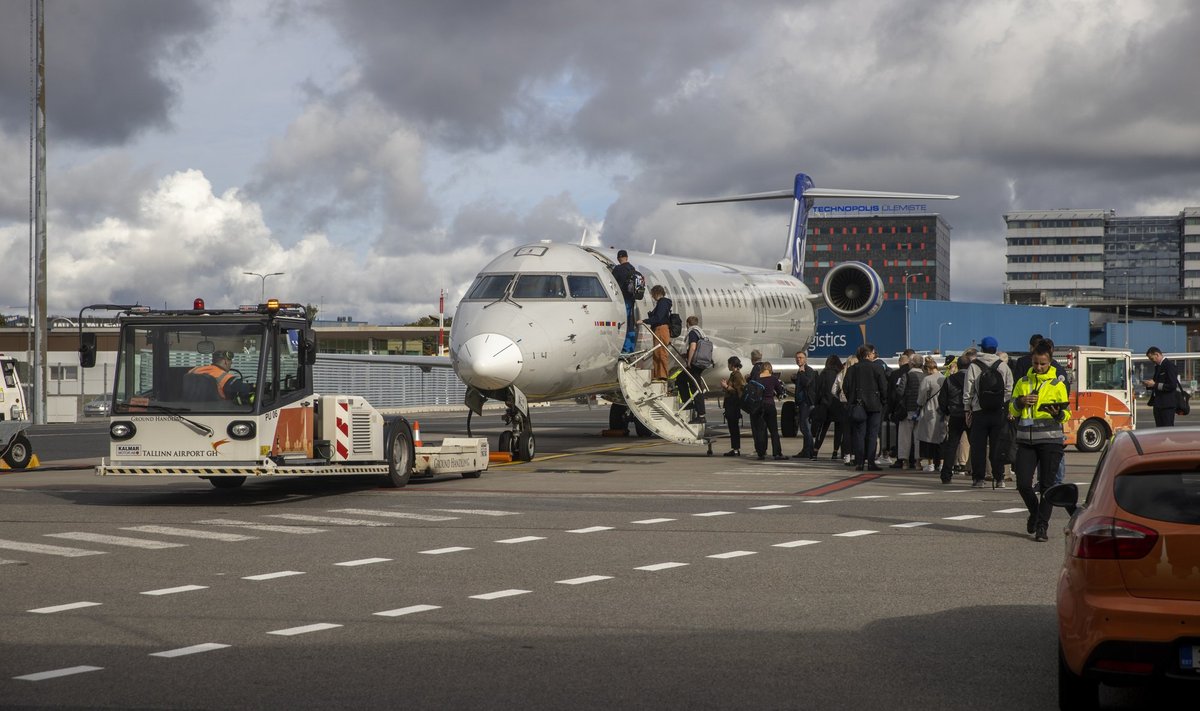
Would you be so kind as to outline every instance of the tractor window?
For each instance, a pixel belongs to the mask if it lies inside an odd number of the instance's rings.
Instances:
[[[1103,357],[1088,357],[1086,361],[1087,367],[1087,388],[1091,390],[1126,390],[1128,386],[1127,377],[1126,362],[1125,358]]]
[[[286,401],[294,394],[305,390],[305,385],[302,368],[299,356],[299,345],[303,336],[302,329],[288,329],[280,333],[278,339],[279,385],[281,398]]]

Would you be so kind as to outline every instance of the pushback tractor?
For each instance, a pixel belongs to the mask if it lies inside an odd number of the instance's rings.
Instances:
[[[0,354],[0,460],[3,464],[0,469],[23,469],[35,464],[35,460],[29,439],[24,432],[32,424],[18,372],[16,359]]]
[[[110,453],[94,470],[101,476],[202,477],[218,488],[238,488],[250,477],[381,475],[390,486],[404,487],[412,477],[458,474],[472,479],[488,467],[489,449],[484,438],[447,438],[438,446],[416,446],[411,425],[403,416],[383,414],[361,396],[314,393],[313,370],[317,352],[316,337],[302,305],[269,302],[230,310],[207,309],[199,298],[191,310],[153,310],[143,306],[99,304],[85,307],[80,313],[80,366],[94,367],[97,353],[97,334],[82,331],[84,311],[103,310],[119,312],[115,376],[109,421]]]

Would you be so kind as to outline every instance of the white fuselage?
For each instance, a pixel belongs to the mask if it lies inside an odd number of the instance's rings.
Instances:
[[[490,262],[457,308],[452,327],[452,364],[465,384],[483,391],[499,391],[514,385],[531,401],[544,401],[617,391],[616,364],[625,340],[626,318],[624,300],[609,267],[615,263],[615,250],[542,243],[516,248]],[[680,317],[697,316],[701,330],[713,341],[716,366],[705,373],[707,386],[714,389],[728,372],[725,359],[736,354],[748,364],[749,351],[757,349],[777,366],[792,362],[792,354],[806,347],[814,329],[814,296],[799,279],[780,271],[662,255],[630,253],[630,262],[646,277],[646,296],[635,304],[635,320],[644,318],[655,305],[649,294],[651,287],[662,284]],[[491,274],[496,287],[510,274],[518,278],[501,297],[495,290],[481,298],[476,287]],[[650,332],[643,327],[638,330],[637,351],[652,346]],[[602,297],[593,282],[598,279],[603,288]],[[683,337],[674,340],[682,353]]]

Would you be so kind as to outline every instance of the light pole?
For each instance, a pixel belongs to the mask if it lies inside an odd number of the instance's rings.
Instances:
[[[949,325],[952,325],[952,322],[946,322],[939,324],[938,347],[938,354],[941,355],[942,353],[942,327]]]
[[[266,273],[266,274],[247,271],[243,274],[258,277],[262,280],[262,286],[260,299],[260,303],[265,303],[265,282],[267,278],[271,276],[284,275],[284,272],[280,272]]]
[[[1054,325],[1058,325],[1060,322],[1054,321],[1049,324],[1048,337],[1049,340],[1053,340],[1053,329]]]
[[[1125,278],[1125,341],[1124,348],[1127,352],[1129,349],[1129,286],[1128,271],[1123,271],[1122,273]]]
[[[909,301],[908,282],[910,276],[915,277],[919,275],[905,272],[903,274],[905,313],[905,349],[910,349]]]
[[[1170,322],[1173,327],[1172,331],[1173,343],[1172,352],[1178,352],[1177,343],[1177,333],[1178,333],[1176,320],[1171,320]]]

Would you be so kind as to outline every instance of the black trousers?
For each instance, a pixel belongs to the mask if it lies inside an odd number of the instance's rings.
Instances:
[[[843,448],[845,408],[839,401],[835,404],[828,404],[825,409],[825,416],[814,433],[813,454],[819,451],[830,429],[834,428],[833,445],[833,454],[838,452]]]
[[[952,478],[953,468],[962,436],[968,429],[966,424],[965,415],[952,415],[947,418],[948,428],[947,437],[942,444],[942,459],[941,478],[946,481]]]
[[[782,456],[782,449],[778,425],[777,412],[773,403],[764,403],[756,417],[752,417],[752,425],[756,452],[758,456],[765,456],[769,434],[773,456]]]
[[[1002,434],[1007,425],[1007,414],[1003,409],[995,411],[974,411],[969,437],[971,449],[971,466],[973,482],[987,479],[987,465],[990,461],[993,480],[999,481],[1003,479],[1004,465],[1000,461],[999,443]]]
[[[1017,489],[1030,514],[1036,514],[1038,525],[1047,526],[1053,509],[1052,504],[1044,498],[1044,494],[1054,483],[1060,462],[1064,454],[1064,445],[1058,442],[1033,445],[1018,443],[1016,460],[1014,467]],[[1033,482],[1035,470],[1042,494],[1041,498],[1033,489]]]
[[[730,436],[730,446],[732,450],[740,450],[741,440],[741,411],[735,408],[727,407],[724,410],[724,414]]]
[[[679,396],[681,401],[686,401],[692,396],[693,392],[697,393],[691,408],[696,415],[705,417],[706,413],[703,393],[698,392],[693,384],[692,380],[684,375],[681,375],[676,378],[678,385]],[[688,366],[688,372],[699,382],[705,369],[694,366]]]
[[[882,414],[881,412],[867,412],[867,421],[860,423],[854,423],[854,459],[856,466],[868,465],[872,466],[876,465],[876,460]]]
[[[1155,423],[1155,427],[1173,427],[1177,410],[1173,408],[1154,408],[1153,412]]]

